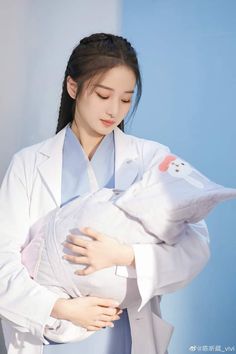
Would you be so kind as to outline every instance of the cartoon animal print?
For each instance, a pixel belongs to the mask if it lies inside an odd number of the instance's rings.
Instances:
[[[193,168],[186,162],[175,156],[171,155],[167,155],[163,161],[159,164],[159,170],[163,172],[168,172],[171,176],[175,177],[182,178],[195,187],[200,189],[204,188],[204,185],[199,181],[195,178],[194,178],[189,175],[193,172]]]

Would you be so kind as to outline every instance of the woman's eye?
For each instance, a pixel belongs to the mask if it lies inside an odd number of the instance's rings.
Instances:
[[[96,93],[99,98],[106,100],[104,99],[109,99],[109,96],[105,96],[100,94],[97,92]],[[130,100],[120,100],[124,103],[129,103],[132,101]]]
[[[97,92],[98,97],[100,97],[102,99],[108,99],[110,97],[108,96],[103,96],[98,93]]]

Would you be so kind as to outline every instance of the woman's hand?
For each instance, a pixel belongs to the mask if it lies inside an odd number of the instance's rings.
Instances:
[[[134,252],[131,246],[123,244],[112,238],[96,231],[93,229],[87,227],[80,230],[82,233],[92,238],[89,240],[85,240],[81,238],[77,235],[69,235],[67,238],[67,242],[63,243],[64,247],[68,248],[74,253],[80,255],[64,255],[63,258],[73,263],[88,265],[85,269],[81,270],[77,270],[75,273],[79,275],[87,275],[104,268],[113,266],[118,265],[130,265],[134,266]]]
[[[91,331],[97,331],[104,327],[114,327],[113,321],[120,319],[119,314],[121,314],[123,311],[118,308],[118,303],[114,301],[109,299],[105,299],[94,297],[77,297],[79,298],[67,299],[61,299],[57,300],[53,308],[51,315],[54,318],[67,320],[78,326],[81,326]]]

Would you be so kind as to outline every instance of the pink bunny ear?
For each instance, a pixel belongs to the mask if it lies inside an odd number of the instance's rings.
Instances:
[[[170,162],[176,159],[176,157],[172,155],[167,155],[163,161],[161,162],[159,166],[159,170],[163,172],[167,171],[167,170],[169,166]]]

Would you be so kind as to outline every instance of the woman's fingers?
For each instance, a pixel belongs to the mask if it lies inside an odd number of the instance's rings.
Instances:
[[[93,297],[94,305],[102,306],[103,307],[108,308],[112,308],[111,310],[115,309],[115,314],[117,310],[116,309],[119,305],[120,304],[116,301],[111,299],[106,299],[97,297]]]
[[[85,328],[89,331],[98,331],[102,329],[99,327],[92,326],[88,326]]]
[[[67,236],[66,240],[63,244],[65,247],[70,249],[73,251],[78,252],[77,247],[78,246],[83,248],[86,249],[91,241],[89,240],[85,240],[81,237],[79,235],[75,235],[71,234]],[[96,231],[95,230],[88,227],[84,228],[81,228],[80,231],[87,236],[91,237],[91,239],[99,241],[103,236],[103,234]]]
[[[112,322],[120,319],[120,316],[116,315],[112,316],[108,315],[103,314],[105,315],[101,315],[100,318],[101,321],[110,322],[108,321]]]
[[[88,265],[89,266],[85,268],[80,270],[75,271],[75,274],[83,276],[88,275],[94,273],[95,270],[96,272],[96,268],[92,267],[94,266]],[[87,264],[89,264],[88,262]]]
[[[98,331],[102,329],[103,328],[109,327],[113,327],[115,326],[111,323],[113,322],[101,322],[101,326],[97,326],[98,322],[97,321],[95,322],[96,326],[94,325],[87,326],[87,330],[90,331]]]
[[[85,228],[80,228],[80,231],[84,234],[88,236],[89,236],[95,240],[99,241],[102,238],[103,234],[89,227],[83,227]]]
[[[114,324],[110,321],[105,321],[97,320],[91,325],[102,328],[103,327],[114,327]]]
[[[85,240],[78,235],[68,235],[66,239],[67,241],[68,242],[75,245],[85,248],[87,248],[88,244],[92,241]]]
[[[81,256],[81,257],[69,255],[64,255],[62,258],[67,260],[73,263],[78,264],[83,264],[88,265],[89,263],[89,261],[87,257]],[[80,274],[78,272],[80,271],[76,271],[76,274]]]
[[[117,314],[118,315],[122,314],[123,312],[123,310],[122,309],[118,309]]]
[[[87,250],[86,248],[75,245],[69,242],[63,242],[63,246],[68,249],[69,249],[75,253],[85,256],[87,255]]]
[[[103,234],[89,227],[84,227],[86,228],[81,228],[80,231],[85,235],[90,237],[94,240],[96,240],[98,241],[102,239],[103,235]],[[88,240],[85,240],[78,235],[75,235],[71,234],[67,236],[67,241],[68,241],[76,245],[78,245],[86,248],[89,242],[92,242]]]
[[[102,314],[105,315],[109,316],[113,316],[117,315],[117,310],[116,308],[112,308],[106,307],[108,308],[102,308]]]

